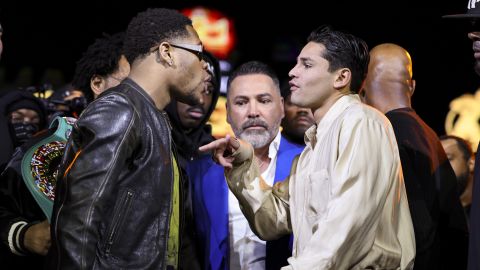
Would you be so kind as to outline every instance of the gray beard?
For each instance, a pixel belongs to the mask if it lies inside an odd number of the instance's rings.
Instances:
[[[239,138],[248,142],[252,145],[254,149],[261,148],[267,145],[274,139],[278,132],[278,127],[273,130],[254,130],[248,131],[250,130],[243,131],[239,134],[238,130],[234,130],[234,132]]]
[[[248,142],[252,145],[254,149],[261,148],[271,143],[278,133],[280,125],[281,119],[280,119],[275,123],[271,126],[276,128],[272,129],[268,128],[263,130],[246,130],[241,127],[235,128],[232,126],[233,131],[236,137],[237,137]],[[262,120],[257,120],[262,122],[265,126],[269,126]]]

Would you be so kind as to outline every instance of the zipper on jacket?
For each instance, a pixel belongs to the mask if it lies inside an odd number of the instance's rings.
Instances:
[[[168,240],[170,236],[170,220],[172,216],[173,208],[173,202],[172,204],[173,197],[173,193],[174,185],[173,187],[174,177],[174,173],[172,155],[172,143],[173,141],[171,135],[171,131],[172,127],[168,116],[165,111],[160,111],[160,113],[163,118],[166,122],[168,127],[168,143],[170,152],[171,166],[171,177],[172,183],[170,191],[171,197],[169,201],[169,209],[168,222],[166,222],[166,232],[167,237],[165,237],[164,241],[165,253],[164,251],[163,267],[161,268],[166,269],[167,267],[168,244]]]
[[[162,115],[166,121],[169,128],[169,142],[171,158],[171,165],[172,163],[171,171],[172,179],[174,183],[174,163],[173,159],[176,159],[177,168],[179,175],[178,183],[179,187],[179,212],[180,216],[178,232],[178,255],[179,257],[181,252],[182,246],[182,241],[183,231],[185,223],[185,211],[184,207],[185,207],[184,181],[188,181],[189,180],[184,178],[181,166],[180,161],[177,157],[179,156],[176,149],[175,143],[171,135],[172,126],[168,114],[164,111],[162,111]],[[170,213],[172,213],[173,207],[172,200],[170,200]],[[173,190],[174,188],[172,184],[171,193],[173,199]],[[179,267],[179,265],[176,266]]]
[[[56,214],[54,227],[55,237],[52,237],[55,239],[51,239],[56,242],[57,256],[57,262],[56,268],[59,269],[61,264],[60,261],[60,257],[61,251],[60,246],[58,240],[59,237],[58,232],[58,228],[59,216],[62,209],[65,201],[67,188],[65,186],[63,194],[63,199],[60,204],[60,205]],[[68,186],[68,175],[64,177],[65,185]],[[57,197],[59,196],[57,195],[56,195]]]
[[[185,202],[184,185],[184,181],[188,181],[189,180],[183,178],[182,168],[181,167],[180,162],[178,158],[178,153],[175,146],[175,144],[172,139],[171,141],[173,146],[172,153],[174,159],[175,157],[176,161],[177,167],[179,174],[179,182],[178,180],[179,188],[179,212],[180,216],[179,231],[179,252],[177,253],[180,253],[182,240],[183,230],[184,225],[185,221],[185,211],[184,206]]]
[[[120,203],[116,212],[114,215],[112,223],[112,227],[107,239],[105,247],[106,254],[110,253],[111,248],[114,242],[116,234],[117,234],[119,227],[122,223],[126,213],[127,213],[132,201],[133,196],[133,192],[131,190],[127,190]]]

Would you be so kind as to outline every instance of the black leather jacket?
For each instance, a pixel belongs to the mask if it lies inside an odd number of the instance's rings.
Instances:
[[[118,86],[104,93],[87,107],[75,125],[64,156],[62,169],[59,173],[52,223],[52,246],[49,253],[51,269],[165,269],[166,252],[172,203],[173,180],[171,138],[168,119],[164,112],[158,110],[150,97],[133,80],[127,79]],[[180,229],[181,233],[185,213],[181,210]]]

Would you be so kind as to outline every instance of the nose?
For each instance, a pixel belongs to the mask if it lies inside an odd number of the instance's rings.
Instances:
[[[289,78],[292,78],[297,77],[296,74],[296,64],[289,72],[288,74]]]
[[[472,40],[473,41],[479,41],[480,39],[480,32],[472,32],[468,33],[468,38]]]
[[[300,115],[305,115],[305,116],[309,114],[309,111],[310,109],[302,107],[298,107],[298,109],[297,114]]]
[[[259,117],[259,113],[258,111],[256,102],[250,102],[249,105],[248,117],[251,118],[255,118]]]

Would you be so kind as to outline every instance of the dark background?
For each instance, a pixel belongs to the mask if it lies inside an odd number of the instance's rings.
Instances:
[[[76,62],[89,44],[103,32],[112,33],[124,30],[133,16],[138,12],[150,7],[186,8],[200,5],[219,10],[234,20],[238,43],[230,60],[234,66],[249,60],[260,60],[271,64],[282,78],[286,78],[288,70],[293,66],[294,60],[310,31],[322,24],[326,23],[348,31],[364,39],[370,47],[386,42],[398,43],[409,51],[414,61],[413,71],[417,84],[413,105],[419,115],[441,135],[444,131],[444,122],[450,100],[464,93],[474,93],[480,84],[480,80],[474,72],[472,45],[467,36],[470,24],[442,19],[442,15],[466,12],[467,0],[459,0],[442,3],[438,1],[315,1],[300,1],[282,0],[277,3],[273,0],[265,1],[145,1],[141,0],[127,1],[97,1],[87,0],[59,4],[47,3],[32,3],[20,1],[1,1],[0,6],[0,22],[4,29],[3,38],[4,50],[0,64],[0,88],[7,88],[19,83],[17,74],[25,67],[31,67],[31,84],[38,85],[44,82],[44,74],[49,69],[61,70],[66,83],[71,79]]]

